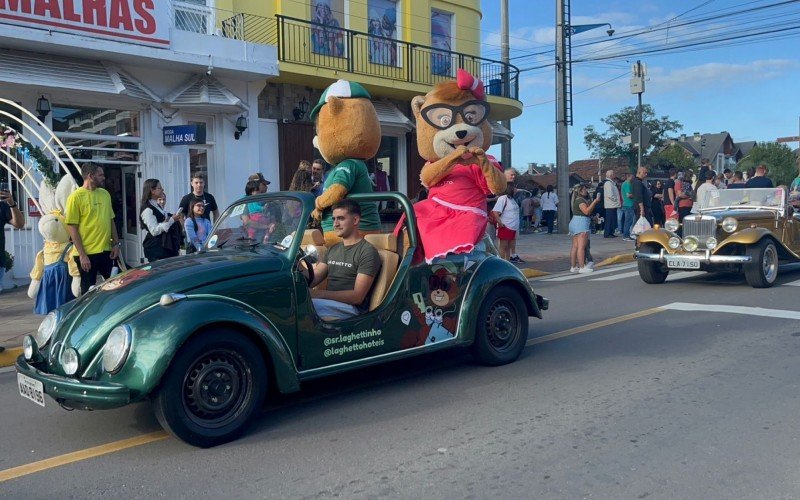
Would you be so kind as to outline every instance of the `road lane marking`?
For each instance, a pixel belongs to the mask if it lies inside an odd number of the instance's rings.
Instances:
[[[166,439],[170,436],[165,431],[159,431],[130,438],[69,453],[39,461],[0,471],[0,483],[50,469],[127,449],[146,444]]]
[[[612,281],[636,276],[640,275],[638,270],[636,271],[629,272],[598,278],[591,279],[588,281]],[[591,273],[594,274],[596,273]]]
[[[668,275],[665,281],[672,281],[704,275],[709,274],[705,271],[678,271],[680,272],[671,273]]]
[[[655,307],[633,313],[604,320],[577,327],[547,335],[527,340],[526,346],[530,346],[586,332],[607,326],[651,315],[666,310],[662,307]]]
[[[552,282],[558,282],[572,280],[581,278],[590,277],[589,275],[594,275],[610,273],[625,269],[628,269],[636,266],[636,263],[619,266],[616,266],[612,269],[607,269],[597,270],[591,273],[585,274],[568,274],[564,276],[558,276],[560,277],[542,279],[537,281]]]
[[[785,283],[784,282],[783,286],[795,286],[800,287],[800,280],[799,280],[791,282]]]
[[[726,313],[786,319],[800,319],[800,311],[796,311],[743,306],[720,305],[712,304],[702,304],[677,302],[661,306],[659,307],[662,309],[686,311],[693,311],[715,313]]]

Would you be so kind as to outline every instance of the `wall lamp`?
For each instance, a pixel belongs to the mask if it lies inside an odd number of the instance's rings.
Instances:
[[[309,102],[307,100],[305,95],[302,100],[296,105],[293,111],[294,118],[298,121],[302,119],[308,111],[309,106]]]
[[[245,131],[248,127],[248,123],[247,118],[242,115],[236,120],[235,126],[236,130],[233,137],[237,140],[239,140],[241,136]]]
[[[40,121],[44,121],[46,117],[51,111],[51,105],[49,100],[43,95],[37,100],[36,109],[37,114]]]

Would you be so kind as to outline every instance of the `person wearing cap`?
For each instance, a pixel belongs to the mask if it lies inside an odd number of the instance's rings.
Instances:
[[[315,199],[315,209],[311,216],[321,221],[327,245],[333,245],[341,239],[334,232],[331,207],[351,194],[372,193],[373,187],[365,161],[375,156],[380,146],[381,136],[380,124],[369,94],[359,83],[338,80],[327,88],[322,94],[317,105],[313,108],[309,116],[315,123],[317,134],[314,138],[314,145],[320,152],[325,160],[333,166],[324,183],[322,193]],[[380,231],[380,222],[376,202],[359,202],[361,209],[359,229],[362,233]]]
[[[261,172],[253,174],[248,177],[248,182],[253,181],[257,182],[259,186],[259,192],[253,194],[263,194],[268,191],[268,187],[271,183],[270,181],[266,180]]]
[[[192,191],[186,195],[182,197],[179,206],[181,213],[185,216],[189,214],[194,200],[199,199],[204,202],[205,210],[201,217],[214,221],[219,218],[219,212],[217,203],[213,195],[205,191],[205,179],[203,174],[199,172],[195,172],[192,177],[191,183]],[[210,218],[213,213],[213,220]]]
[[[767,170],[766,164],[762,163],[757,166],[755,170],[755,174],[747,180],[745,187],[748,188],[770,188],[774,187],[772,180],[766,176]]]

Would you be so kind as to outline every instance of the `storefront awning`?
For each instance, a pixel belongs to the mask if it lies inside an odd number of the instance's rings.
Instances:
[[[125,96],[142,101],[159,101],[158,97],[145,86],[113,64],[104,62],[55,57],[46,55],[12,51],[0,51],[0,82],[45,88],[73,90]]]
[[[234,94],[220,82],[214,78],[207,75],[192,77],[174,90],[164,98],[164,102],[172,106],[187,109],[195,108],[226,113],[246,111],[248,107]]]
[[[413,122],[407,117],[392,103],[386,100],[374,100],[373,104],[378,116],[379,121],[383,132],[407,133],[411,131],[415,128]]]
[[[492,144],[499,144],[504,142],[509,141],[514,137],[513,133],[498,122],[488,120],[492,128],[493,138]]]

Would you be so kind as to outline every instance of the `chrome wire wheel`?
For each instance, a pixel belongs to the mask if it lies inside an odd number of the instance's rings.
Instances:
[[[196,424],[208,428],[223,427],[238,416],[253,389],[253,378],[246,361],[239,353],[224,348],[203,354],[194,361],[184,377],[182,399],[187,416]]]

